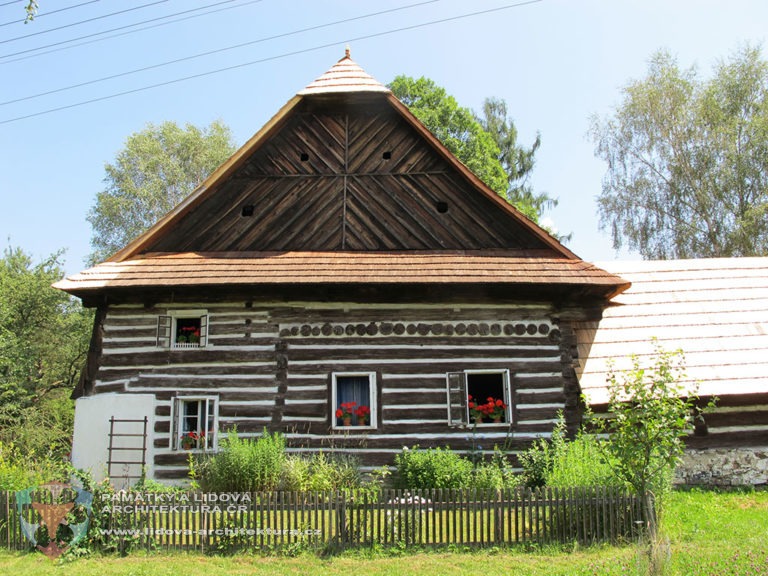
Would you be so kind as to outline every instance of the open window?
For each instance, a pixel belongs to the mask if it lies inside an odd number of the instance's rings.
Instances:
[[[218,445],[218,398],[213,396],[174,397],[172,421],[171,448],[175,450],[216,450]]]
[[[452,372],[447,374],[448,421],[451,426],[510,424],[512,420],[510,379],[509,370],[468,370],[461,372]]]
[[[358,373],[332,373],[332,388],[331,419],[334,429],[342,429],[348,427],[371,429],[377,427],[376,376],[375,372],[362,372]]]
[[[169,315],[158,316],[157,343],[158,347],[177,349],[200,348],[206,346],[208,331],[208,316],[206,310],[179,310],[169,312]]]

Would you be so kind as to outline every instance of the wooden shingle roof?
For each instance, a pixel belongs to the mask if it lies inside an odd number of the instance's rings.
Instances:
[[[297,94],[301,96],[335,93],[366,92],[379,92],[390,93],[389,89],[367,73],[355,62],[351,58],[349,48],[347,48],[343,59],[339,60],[336,64]]]
[[[182,287],[220,285],[321,284],[329,285],[412,284],[502,284],[593,287],[600,296],[610,295],[627,285],[619,278],[586,262],[562,258],[540,257],[511,253],[417,252],[399,253],[362,252],[212,253],[154,254],[121,262],[107,262],[63,280],[57,284],[58,288],[80,296],[110,288]]]
[[[699,394],[719,396],[768,393],[768,258],[709,259],[602,263],[601,267],[631,282],[631,288],[612,300],[615,305],[606,309],[599,323],[582,324],[577,331],[581,367],[577,371],[583,391],[591,403],[600,405],[607,401],[606,377],[608,359],[614,359],[617,370],[630,367],[628,355],[634,353],[646,361],[652,351],[651,338],[656,338],[665,350],[682,349],[685,354],[687,373],[686,384],[700,382]]]

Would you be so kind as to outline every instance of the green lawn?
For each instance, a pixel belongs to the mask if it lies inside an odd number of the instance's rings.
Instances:
[[[79,576],[204,574],[208,575],[273,574],[363,574],[367,576],[411,574],[462,576],[482,573],[486,575],[614,575],[642,573],[642,563],[636,546],[598,546],[587,549],[516,551],[485,550],[462,553],[430,552],[394,554],[390,553],[369,554],[353,553],[327,558],[304,554],[294,558],[245,555],[222,557],[187,554],[132,555],[126,558],[108,557],[83,558],[68,562],[52,562],[39,553],[23,554],[0,551],[0,573],[16,576],[51,574]],[[707,575],[750,576],[768,574],[768,492],[745,493],[677,492],[669,500],[664,531],[670,542],[671,557],[667,574],[688,576]]]

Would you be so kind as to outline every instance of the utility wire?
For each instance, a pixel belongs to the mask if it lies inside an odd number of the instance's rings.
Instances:
[[[125,25],[119,27],[90,34],[83,36],[25,50],[4,55],[0,55],[0,59],[38,51],[47,48],[66,44],[80,40],[90,38],[133,27],[174,17],[175,16],[205,9],[211,7],[232,2],[235,0],[223,0],[223,1],[192,9],[164,16],[153,18],[139,22]],[[158,3],[169,1],[167,0],[160,0]]]
[[[63,46],[46,51],[17,58],[10,60],[0,61],[0,65],[11,63],[77,47],[131,34],[138,32],[172,24],[183,21],[219,12],[239,8],[263,1],[261,0],[251,0],[242,4],[221,8],[200,14],[188,16],[167,22],[161,23],[100,38],[90,40],[69,46]],[[209,8],[232,2],[233,0],[225,0],[216,3],[144,21],[110,30],[104,31],[98,33],[24,51],[17,54],[21,54],[43,50],[48,47],[74,42],[83,39],[110,33],[114,31],[141,25],[147,23]],[[15,54],[2,56],[0,58],[8,58]]]
[[[136,6],[120,11],[107,14],[84,20],[37,32],[0,41],[0,44],[7,43],[31,37],[49,33],[55,31],[68,28],[121,14],[137,10],[167,2],[169,0],[159,0],[144,5]]]
[[[46,16],[80,7],[100,1],[101,0],[91,0],[79,4],[46,12],[42,14],[35,15],[35,20],[39,19]],[[22,23],[26,22],[26,19],[22,19],[18,20],[12,21],[0,24],[0,27],[6,26],[8,25]]]
[[[252,45],[320,29],[395,12],[441,1],[442,0],[426,0],[417,3],[336,21],[275,35],[227,47],[201,53],[116,74],[64,87],[3,102],[0,102],[0,106],[3,106],[61,92],[118,78],[166,66]]]
[[[340,42],[335,41],[313,47],[281,54],[231,66],[192,75],[92,99],[0,121],[0,125],[82,106],[152,89],[242,68],[257,64],[315,51],[331,47],[338,46]],[[529,0],[499,7],[431,21],[366,35],[348,38],[342,42],[350,43],[417,29],[463,19],[492,13],[542,2],[544,0]]]

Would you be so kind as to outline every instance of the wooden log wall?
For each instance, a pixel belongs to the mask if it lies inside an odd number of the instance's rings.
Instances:
[[[748,448],[758,448],[765,449],[768,445],[768,392],[757,392],[749,394],[725,394],[717,397],[714,408],[697,417],[693,431],[685,440],[686,448],[697,450]],[[597,415],[608,413],[608,406],[604,404],[591,406]],[[702,407],[706,406],[713,397],[703,395],[696,404]]]
[[[768,392],[757,392],[750,394],[731,394],[718,396],[713,410],[705,414],[697,421],[695,431],[686,441],[686,446],[693,449],[757,447],[768,448]],[[711,397],[702,397],[699,402],[703,407]]]
[[[401,448],[449,446],[458,451],[478,450],[489,455],[496,445],[505,445],[515,455],[536,438],[549,436],[559,411],[577,402],[571,363],[574,348],[568,323],[558,319],[548,304],[455,304],[256,303],[243,301],[222,303],[188,302],[171,306],[116,305],[109,308],[104,319],[102,352],[92,392],[148,393],[156,395],[156,420],[152,439],[156,478],[185,478],[187,454],[170,450],[171,406],[174,395],[218,395],[220,432],[236,426],[242,436],[256,436],[265,428],[284,432],[293,451],[339,450],[360,456],[364,468],[390,463]],[[473,428],[451,428],[447,420],[446,372],[480,369],[510,370],[514,422]],[[378,391],[378,426],[374,430],[332,429],[331,378],[332,372],[375,372]],[[175,309],[205,309],[209,313],[209,339],[206,348],[175,350],[156,347],[157,317]]]

